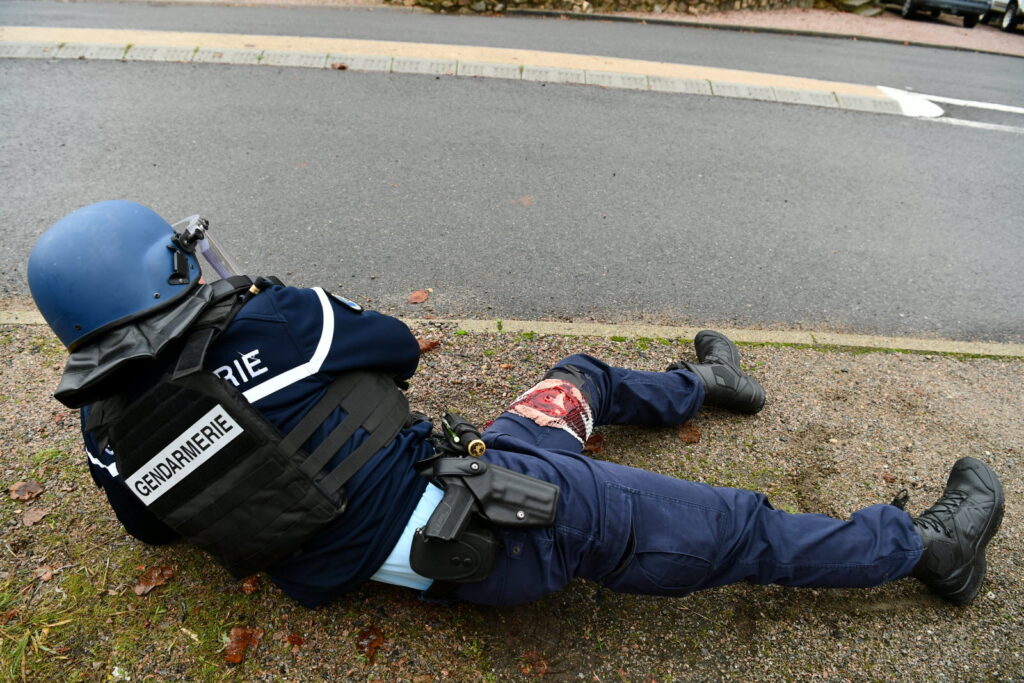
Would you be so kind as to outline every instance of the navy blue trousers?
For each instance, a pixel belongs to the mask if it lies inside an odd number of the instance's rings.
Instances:
[[[546,529],[498,530],[503,545],[494,570],[486,580],[457,587],[454,597],[491,606],[521,604],[558,590],[577,577],[593,580],[617,592],[679,596],[703,589],[741,581],[811,587],[870,587],[908,575],[922,553],[922,542],[908,514],[891,505],[875,505],[854,513],[848,522],[817,514],[792,514],[773,509],[764,495],[740,489],[718,488],[593,459],[582,454],[582,443],[569,431],[506,411],[485,431],[486,461],[560,485],[561,490],[555,525]],[[573,366],[582,374],[595,426],[605,424],[666,426],[682,424],[702,406],[704,390],[699,378],[685,370],[657,373],[613,368],[589,356],[570,356],[555,367]]]

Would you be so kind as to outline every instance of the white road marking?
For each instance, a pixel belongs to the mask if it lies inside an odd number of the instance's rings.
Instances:
[[[1015,106],[965,100],[929,95],[919,95],[922,97],[933,102],[938,102],[955,105],[997,111],[1018,114],[1024,114],[1024,107],[1017,107]]]
[[[904,115],[917,118],[930,118],[941,117],[944,113],[943,109],[925,97],[918,94],[894,88],[883,86],[876,87],[897,102],[900,106]]]
[[[1019,127],[997,124],[981,122],[945,117],[935,118],[929,120],[936,122],[988,130],[1024,134],[1024,127]]]

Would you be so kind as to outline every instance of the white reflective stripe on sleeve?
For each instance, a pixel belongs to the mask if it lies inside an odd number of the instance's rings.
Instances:
[[[305,378],[313,375],[319,372],[330,350],[333,339],[334,327],[334,316],[332,307],[327,295],[321,288],[317,287],[312,289],[319,298],[323,315],[323,326],[320,339],[312,358],[307,362],[299,366],[286,371],[242,393],[250,403],[254,403]]]
[[[87,449],[85,449],[88,461],[92,464],[105,470],[113,477],[118,477],[118,472],[116,462],[105,464],[99,460]]]

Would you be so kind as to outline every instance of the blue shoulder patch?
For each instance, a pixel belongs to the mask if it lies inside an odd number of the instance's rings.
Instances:
[[[350,300],[335,294],[331,294],[332,297],[338,301],[343,305],[353,311],[360,314],[363,310],[362,306]]]

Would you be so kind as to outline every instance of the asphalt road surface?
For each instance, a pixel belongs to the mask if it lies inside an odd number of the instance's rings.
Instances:
[[[274,273],[297,285],[317,284],[388,312],[486,318],[552,318],[831,329],[862,333],[1022,342],[1023,243],[1019,213],[1022,134],[935,124],[908,118],[762,102],[498,80],[286,68],[0,59],[0,256],[0,296],[25,296],[24,262],[35,238],[53,221],[83,203],[117,197],[140,200],[170,219],[201,211],[252,273]],[[730,67],[915,89],[933,94],[1021,106],[1020,59],[871,43],[602,23],[427,16],[402,12],[37,3],[7,2],[0,9],[0,24],[279,33],[523,47]],[[427,305],[404,304],[410,290],[433,289]],[[1013,115],[989,111],[987,120],[1005,124]]]

